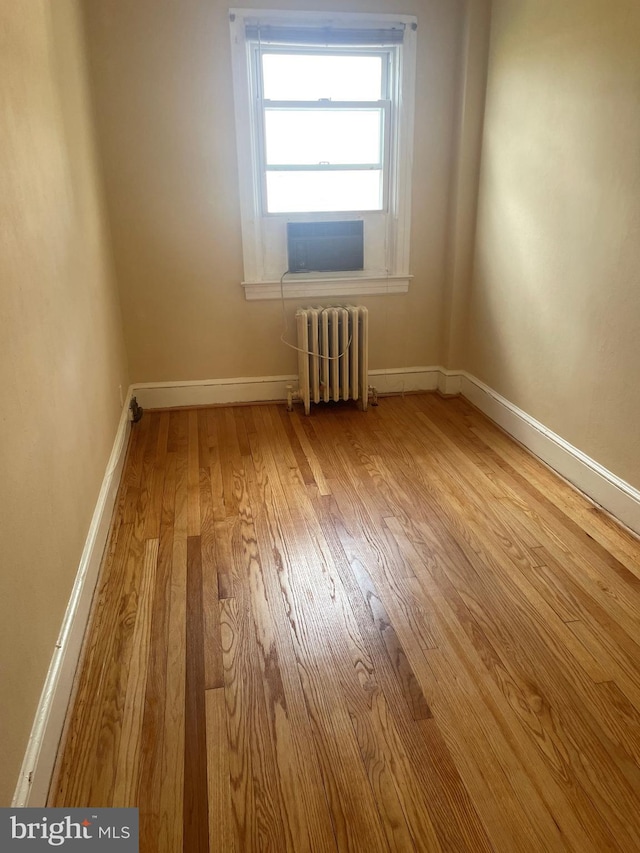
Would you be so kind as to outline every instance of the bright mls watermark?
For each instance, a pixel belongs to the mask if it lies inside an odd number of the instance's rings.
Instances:
[[[56,850],[90,853],[95,850],[99,853],[139,853],[138,808],[67,809],[61,808],[26,808],[20,809],[0,808],[0,853],[27,853]]]

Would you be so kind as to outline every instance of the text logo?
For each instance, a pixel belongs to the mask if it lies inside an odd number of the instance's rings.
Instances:
[[[10,853],[35,853],[46,850],[81,851],[88,853],[95,850],[101,853],[138,853],[138,810],[133,808],[75,809],[48,808],[40,809],[34,808],[16,809],[0,808],[0,851]]]

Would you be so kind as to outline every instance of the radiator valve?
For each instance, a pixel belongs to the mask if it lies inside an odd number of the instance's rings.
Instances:
[[[143,415],[143,408],[138,405],[136,397],[132,397],[130,402],[129,411],[129,420],[133,423],[138,423],[141,419]]]
[[[294,391],[292,385],[288,383],[287,388],[287,410],[291,412],[293,409],[293,401],[300,399],[300,395],[298,391]]]

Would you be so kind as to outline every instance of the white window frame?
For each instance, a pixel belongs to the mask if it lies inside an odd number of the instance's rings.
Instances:
[[[407,292],[412,277],[409,272],[412,161],[415,87],[416,34],[417,22],[414,16],[377,14],[290,12],[243,9],[230,9],[230,19],[244,268],[243,288],[247,300],[330,296],[345,296]],[[388,159],[383,210],[371,212],[303,213],[267,213],[263,212],[264,168],[261,152],[262,108],[254,103],[256,64],[254,50],[244,34],[247,25],[274,26],[380,28],[404,25],[403,45],[396,46],[395,91],[391,93],[389,132],[384,151]],[[327,221],[364,218],[365,229],[365,270],[347,273],[288,274],[282,282],[280,276],[287,270],[286,221]]]

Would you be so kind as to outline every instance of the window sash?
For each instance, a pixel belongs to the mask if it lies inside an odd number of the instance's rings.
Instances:
[[[304,171],[267,171],[265,175],[271,209],[265,219],[296,214],[312,217],[325,215],[348,213],[354,215],[363,215],[370,213],[382,215],[383,176],[381,170],[364,170],[337,171],[330,172]],[[345,196],[345,183],[349,184],[349,193]]]
[[[381,161],[374,163],[328,164],[289,164],[267,165],[266,160],[265,110],[265,105],[284,104],[285,108],[292,106],[293,102],[264,102],[258,104],[259,163],[261,176],[262,213],[266,216],[277,216],[283,214],[269,211],[267,179],[268,172],[285,171],[333,172],[348,171],[382,171],[382,191],[381,208],[375,208],[381,212],[387,211],[389,206],[390,143],[391,131],[390,115],[392,106],[390,101],[376,102],[327,102],[296,102],[316,111],[327,111],[337,105],[352,109],[356,103],[360,108],[370,110],[373,105],[382,109],[381,133],[382,137],[380,144]],[[359,212],[359,208],[354,208],[352,212]]]
[[[372,48],[359,48],[355,46],[328,48],[303,46],[287,46],[271,47],[254,42],[252,46],[255,81],[259,98],[264,98],[263,70],[261,60],[262,56],[269,53],[283,55],[354,56],[372,56],[382,58],[381,94],[383,99],[390,99],[391,91],[392,69],[395,59],[397,47],[391,47],[378,49]]]
[[[391,106],[391,101],[363,102],[313,102],[269,101],[265,100],[261,102],[260,115],[260,132],[261,162],[266,170],[281,170],[292,169],[326,171],[346,169],[385,169],[388,162],[389,134]],[[353,112],[360,110],[368,112],[377,110],[381,111],[379,147],[381,158],[374,162],[356,161],[345,163],[272,164],[266,163],[266,113],[271,109],[296,111],[307,110],[318,113],[342,110]]]
[[[252,47],[255,79],[259,97],[264,98],[263,68],[261,60],[263,56],[268,54],[283,55],[291,55],[351,57],[369,56],[381,59],[381,83],[380,91],[381,99],[389,99],[391,95],[392,68],[396,55],[397,47],[391,47],[378,49],[353,46],[328,48],[303,46],[284,46],[272,47],[254,43]]]

